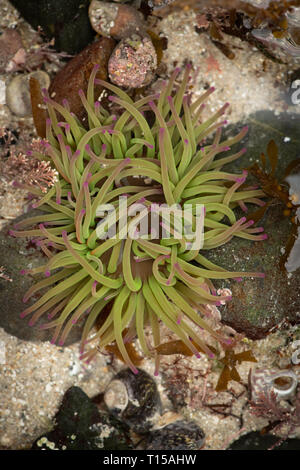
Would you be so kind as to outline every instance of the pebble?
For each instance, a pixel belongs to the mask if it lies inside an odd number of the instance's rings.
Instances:
[[[81,89],[85,92],[87,91],[88,81],[91,72],[95,64],[99,64],[100,67],[96,77],[103,80],[107,80],[107,65],[110,56],[116,43],[112,38],[103,38],[89,45],[67,63],[57,74],[54,78],[50,86],[49,91],[50,97],[60,104],[65,98],[69,103],[71,109],[81,120],[85,115],[85,110],[77,90]],[[95,96],[101,94],[102,90],[102,86],[95,86]]]
[[[112,82],[120,87],[129,88],[140,88],[149,84],[154,78],[157,65],[157,54],[150,38],[141,36],[137,34],[133,34],[129,38],[121,40],[114,50],[109,60],[108,67],[109,77]]]
[[[20,35],[15,29],[9,28],[3,32],[0,38],[0,73],[4,73],[9,71],[11,67],[11,62],[14,57],[20,50],[24,51],[23,46],[22,40]]]
[[[46,72],[39,70],[40,71],[35,71],[25,75],[24,74],[15,76],[7,86],[6,91],[6,102],[10,110],[16,115],[20,117],[29,116],[32,112],[30,94],[29,83],[29,79],[33,77],[38,80],[42,88],[48,88],[50,84],[50,80],[49,76]]]
[[[142,14],[132,7],[128,5],[109,3],[96,0],[93,0],[90,5],[89,10],[89,16],[92,27],[100,35],[113,38],[118,40],[123,39],[137,32],[143,33],[147,27],[144,23]]]

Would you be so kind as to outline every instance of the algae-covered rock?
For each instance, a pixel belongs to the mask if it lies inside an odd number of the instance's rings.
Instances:
[[[293,225],[290,218],[284,215],[285,206],[274,197],[271,202],[264,215],[257,225],[264,227],[269,239],[264,241],[254,242],[235,237],[228,243],[206,253],[210,260],[232,271],[252,271],[265,272],[265,279],[244,278],[242,282],[228,281],[222,281],[219,285],[228,287],[232,290],[233,298],[222,310],[222,320],[240,332],[244,332],[249,338],[258,339],[264,337],[271,328],[285,321],[297,324],[300,320],[300,270],[289,273],[280,267],[280,262],[284,253]],[[261,111],[248,118],[249,132],[245,139],[245,143],[248,150],[246,154],[236,162],[224,167],[228,171],[234,171],[251,166],[255,161],[260,162],[260,152],[266,153],[267,144],[273,139],[278,147],[278,163],[275,175],[280,183],[284,178],[285,170],[290,163],[300,157],[300,119],[299,115],[283,114],[276,116],[270,111]],[[249,175],[247,182],[260,183],[253,176]],[[253,206],[249,206],[249,214],[257,209]]]
[[[23,216],[14,220],[12,225],[7,227],[0,232],[0,267],[2,264],[12,280],[12,283],[0,278],[0,325],[6,332],[23,340],[30,341],[46,341],[51,340],[53,334],[53,330],[43,330],[38,327],[45,322],[45,317],[39,320],[33,327],[28,325],[29,319],[20,317],[21,312],[35,300],[30,299],[25,305],[23,302],[24,295],[27,291],[36,281],[30,274],[25,274],[26,270],[34,268],[46,263],[47,259],[36,245],[28,238],[14,238],[9,234],[9,230],[13,228],[15,224],[27,216]],[[67,340],[66,345],[72,344],[81,338],[82,324],[74,325]],[[37,210],[29,212],[30,216],[36,215]]]
[[[97,407],[87,395],[78,387],[74,386],[67,390],[64,396],[61,406],[54,419],[55,425],[52,431],[43,436],[39,437],[32,446],[33,450],[123,450],[131,448],[131,443],[127,433],[127,428],[108,414],[99,411]]]

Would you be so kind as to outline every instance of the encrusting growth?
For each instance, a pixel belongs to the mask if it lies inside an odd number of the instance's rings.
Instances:
[[[60,105],[51,99],[44,89],[44,100],[48,108],[46,155],[35,151],[34,156],[40,159],[51,161],[60,176],[53,186],[45,195],[38,188],[30,188],[31,193],[40,198],[35,205],[42,213],[19,223],[11,234],[20,237],[34,237],[48,258],[46,265],[26,271],[32,275],[46,276],[29,289],[24,298],[25,303],[41,290],[45,293],[21,313],[22,317],[30,317],[30,325],[34,325],[43,315],[48,314],[48,322],[41,325],[42,329],[54,328],[53,342],[63,345],[73,325],[79,321],[84,321],[81,345],[82,359],[91,360],[99,349],[115,342],[124,360],[134,373],[138,373],[126,349],[126,343],[137,337],[144,355],[155,358],[157,374],[159,362],[160,324],[164,323],[198,357],[200,351],[213,357],[213,352],[198,334],[201,329],[208,331],[220,344],[228,345],[232,340],[223,337],[206,323],[202,317],[205,313],[205,305],[231,300],[229,296],[218,296],[213,284],[214,279],[250,277],[264,277],[263,273],[231,272],[209,261],[204,252],[226,243],[234,236],[257,241],[267,238],[261,227],[254,228],[252,220],[237,219],[233,208],[240,207],[247,211],[246,203],[262,205],[263,190],[245,186],[246,172],[237,175],[223,171],[224,165],[237,159],[246,152],[244,148],[229,156],[223,155],[246,135],[247,127],[243,128],[238,135],[221,142],[222,126],[226,123],[222,119],[228,103],[208,119],[201,122],[201,115],[205,101],[213,91],[211,87],[191,105],[187,91],[190,67],[187,67],[180,87],[175,92],[174,83],[179,71],[175,70],[159,95],[146,96],[135,102],[123,91],[115,86],[97,79],[97,65],[91,74],[86,97],[81,89],[79,94],[88,117],[88,130],[71,111],[66,100]],[[192,225],[195,226],[196,206],[202,204],[204,208],[204,239],[202,248],[191,249],[190,239],[184,234],[178,235],[176,213],[168,229],[162,212],[158,214],[161,230],[168,230],[168,236],[134,236],[120,237],[122,215],[118,205],[120,196],[127,197],[127,223],[136,221],[136,214],[130,216],[130,208],[136,203],[143,203],[146,219],[162,204],[192,207]],[[116,209],[116,238],[99,239],[97,227],[101,219],[96,210],[102,204],[112,204]],[[101,85],[114,94],[108,98],[121,113],[111,115],[94,96],[94,83]],[[152,328],[152,342],[145,333],[146,324]],[[213,143],[206,144],[206,137],[214,135]]]

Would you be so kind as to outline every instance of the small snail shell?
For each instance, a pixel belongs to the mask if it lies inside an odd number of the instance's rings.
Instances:
[[[276,395],[276,399],[279,400],[283,399],[286,400],[292,397],[295,393],[297,386],[298,382],[298,378],[296,374],[291,370],[267,369],[256,369],[251,375],[250,383],[251,387],[251,400],[255,402],[260,399],[261,394],[264,394],[274,392]],[[278,379],[282,379],[286,384],[282,386],[278,383]]]

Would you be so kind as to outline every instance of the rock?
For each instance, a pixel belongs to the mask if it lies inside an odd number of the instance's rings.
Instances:
[[[25,306],[22,300],[27,290],[35,283],[33,277],[21,273],[25,270],[33,268],[41,265],[46,262],[46,258],[36,246],[29,239],[23,238],[15,238],[9,235],[9,229],[13,229],[16,223],[22,220],[27,216],[31,217],[38,214],[37,209],[29,213],[14,220],[14,223],[0,232],[0,256],[1,262],[10,278],[12,278],[12,282],[8,282],[4,279],[0,279],[0,327],[4,329],[7,333],[27,341],[50,341],[53,335],[53,331],[40,329],[38,324],[34,327],[29,327],[27,319],[20,318],[20,313],[24,310]],[[82,325],[74,325],[65,344],[67,346],[81,339]]]
[[[46,109],[45,109],[42,92],[42,89],[38,80],[32,76],[29,81],[30,96],[31,102],[32,114],[34,123],[38,136],[44,138],[46,137],[46,122],[48,114]]]
[[[150,38],[141,36],[136,34],[133,34],[128,38],[121,41],[114,50],[109,60],[108,67],[109,77],[112,82],[121,87],[128,88],[140,88],[149,84],[154,78],[157,65],[157,57],[155,49]]]
[[[129,37],[132,33],[143,33],[146,29],[146,25],[143,20],[143,16],[134,8],[128,5],[109,3],[97,0],[93,0],[90,5],[89,10],[89,16],[93,29],[102,36],[111,37],[118,40]]]
[[[24,18],[36,30],[40,25],[49,39],[55,38],[55,44],[54,46],[57,51],[64,51],[70,54],[76,54],[92,41],[94,34],[89,21],[88,14],[88,10],[89,0],[39,0],[37,3],[36,0],[12,0],[11,2],[19,11]]]
[[[112,417],[102,412],[99,412],[97,407],[83,391],[78,387],[74,386],[67,390],[63,398],[62,404],[54,419],[55,425],[54,429],[47,434],[38,438],[32,446],[32,450],[126,450],[132,447],[126,428]]]
[[[23,46],[22,40],[20,34],[14,29],[7,28],[3,33],[0,38],[0,73],[4,73],[9,71],[11,66],[10,63],[14,58],[17,53],[22,50],[24,51]]]
[[[25,75],[24,74],[15,76],[7,86],[6,89],[6,103],[12,112],[16,115],[22,117],[31,115],[32,111],[31,105],[30,92],[29,81],[31,77],[35,78],[40,84],[42,88],[48,88],[50,84],[50,79],[47,73],[43,71],[39,70]]]
[[[67,99],[70,105],[71,110],[80,118],[84,118],[85,112],[81,100],[78,94],[78,90],[81,89],[86,92],[90,74],[95,64],[99,64],[100,67],[96,77],[103,80],[107,80],[107,68],[108,60],[112,52],[116,42],[110,38],[100,38],[99,40],[89,45],[75,57],[68,62],[64,68],[60,70],[54,78],[49,89],[50,97],[59,103],[63,102],[63,99]],[[95,86],[95,95],[100,95],[102,88],[101,86]]]
[[[252,242],[235,237],[227,244],[205,253],[211,261],[232,271],[254,271],[265,272],[265,279],[259,279],[243,278],[242,282],[229,281],[215,282],[218,287],[229,287],[232,291],[232,301],[228,302],[221,311],[222,321],[252,339],[259,339],[265,337],[269,330],[285,320],[294,323],[300,323],[300,270],[289,273],[280,268],[280,261],[287,244],[293,225],[288,217],[284,216],[285,206],[276,200],[268,208],[263,218],[257,225],[262,225],[268,235],[268,239],[261,242]],[[284,178],[284,171],[290,163],[299,157],[299,132],[300,120],[299,115],[286,114],[282,113],[278,117],[268,111],[261,111],[249,117],[247,121],[250,125],[250,130],[245,139],[245,143],[248,150],[239,160],[224,167],[224,171],[239,171],[250,166],[256,161],[260,162],[260,153],[265,151],[270,140],[274,139],[279,149],[279,158],[276,176],[279,180]],[[255,210],[249,206],[249,214]],[[252,182],[258,184],[257,180],[252,177]],[[251,183],[250,175],[246,182]]]
[[[199,450],[203,447],[205,440],[205,435],[203,431],[194,421],[182,420],[178,420],[160,429],[150,432],[147,439],[146,450]]]
[[[256,431],[257,432],[251,432],[241,437],[232,444],[230,446],[228,450],[268,450],[271,448],[274,450],[300,450],[300,439],[282,439],[278,436],[276,436],[269,434],[264,434],[260,432]]]

